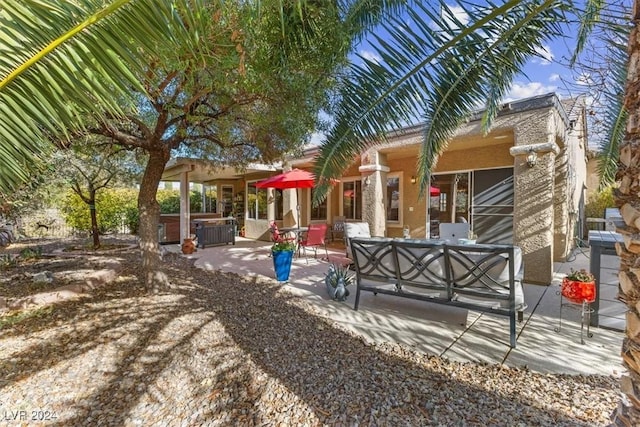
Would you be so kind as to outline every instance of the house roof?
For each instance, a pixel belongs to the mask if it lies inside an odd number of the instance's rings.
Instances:
[[[277,171],[283,169],[281,164],[272,165],[256,164],[250,164],[244,169],[229,167],[223,167],[216,165],[212,162],[203,159],[185,158],[181,157],[179,158],[170,159],[165,168],[162,177],[162,181],[179,181],[182,172],[189,172],[189,180],[193,182],[206,182],[211,180],[214,175],[216,180],[235,179],[241,178],[247,173],[271,171]]]
[[[212,163],[200,159],[179,158],[170,160],[163,174],[163,180],[179,180],[180,172],[188,171],[191,180],[202,182],[210,179],[214,175],[216,180],[241,178],[245,173],[282,170],[282,164],[270,165],[264,165],[252,164],[243,170],[232,168],[215,167]],[[504,103],[498,113],[498,118],[510,115],[541,109],[555,108],[568,129],[577,118],[582,110],[578,107],[585,104],[581,97],[560,100],[554,92]],[[425,125],[421,124],[409,126],[389,132],[387,136],[390,140],[397,139],[402,139],[401,145],[391,144],[382,151],[399,150],[407,146],[415,140],[416,144],[420,143]],[[319,150],[319,146],[309,146],[304,149],[302,155],[286,158],[293,167],[311,167]],[[511,133],[501,130],[496,130],[484,138],[484,142],[478,140],[478,144],[486,144],[486,137],[495,139],[494,143],[502,143],[513,137]],[[469,123],[480,121],[486,109],[481,109],[474,112],[470,118]],[[470,142],[466,141],[463,147],[469,148]],[[452,145],[450,149],[456,149]]]
[[[554,92],[545,94],[504,103],[500,108],[498,113],[498,117],[546,108],[555,107],[568,127],[571,119],[569,112],[576,116],[579,114],[579,110],[574,108],[582,96],[575,98],[569,98],[561,101]],[[407,134],[422,132],[425,127],[424,123],[405,127],[388,133],[389,137],[403,136]],[[480,121],[487,108],[483,108],[472,113],[469,122]]]

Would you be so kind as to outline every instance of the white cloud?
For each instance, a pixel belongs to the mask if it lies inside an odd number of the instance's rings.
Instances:
[[[452,6],[450,5],[449,7],[453,13],[454,16],[464,25],[468,24],[469,20],[470,20],[469,15],[464,9],[458,6]]]
[[[470,20],[469,14],[462,8],[458,6],[452,5],[447,5],[451,12],[450,15],[448,11],[445,15],[442,8],[440,12],[440,17],[442,22],[446,23],[446,27],[458,27],[458,25],[454,25],[451,15],[457,19],[460,23],[462,27],[466,26]],[[432,21],[429,23],[429,27],[434,30],[439,31],[442,29],[441,25]]]
[[[547,45],[541,45],[543,46],[538,46],[534,49],[539,56],[534,59],[534,63],[542,65],[550,65],[554,58],[554,56],[549,46]]]
[[[379,64],[381,62],[382,58],[374,52],[366,50],[361,50],[359,53],[362,57],[368,60]]]
[[[550,75],[548,80],[551,82],[554,82],[560,80],[560,75],[556,73]]]
[[[505,100],[506,101],[512,101],[526,98],[553,92],[558,88],[551,85],[547,86],[540,82],[530,82],[525,84],[521,83],[514,83],[511,88]]]

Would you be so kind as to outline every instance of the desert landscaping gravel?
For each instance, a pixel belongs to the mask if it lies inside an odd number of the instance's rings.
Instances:
[[[617,378],[601,376],[548,375],[496,365],[461,364],[392,344],[374,345],[316,314],[312,307],[272,280],[195,269],[190,261],[177,255],[165,255],[164,268],[171,279],[171,288],[158,294],[147,293],[140,280],[138,251],[106,255],[119,263],[119,277],[80,299],[66,300],[46,308],[31,308],[31,314],[14,323],[1,323],[9,314],[0,314],[0,425],[119,426],[487,426],[605,426],[619,399]]]

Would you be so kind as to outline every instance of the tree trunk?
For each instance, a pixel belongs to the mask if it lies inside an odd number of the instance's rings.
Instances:
[[[139,216],[139,234],[142,253],[142,266],[145,279],[145,284],[150,291],[157,292],[169,285],[167,276],[159,271],[160,257],[158,238],[158,230],[160,207],[156,199],[157,190],[165,167],[170,157],[169,150],[149,150],[149,159],[141,183],[138,200]]]
[[[628,244],[618,245],[617,250],[621,260],[620,267],[620,276],[631,280],[625,281],[625,286],[619,290],[619,298],[628,305],[626,334],[622,347],[623,363],[627,370],[621,379],[622,399],[612,417],[613,426],[640,426],[640,334],[638,329],[629,325],[639,324],[640,318],[638,310],[640,299],[640,276],[637,267],[640,263],[640,253]],[[620,148],[621,153],[616,181],[621,184],[615,195],[617,207],[627,206],[622,210],[628,212],[631,208],[640,209],[640,178],[637,173],[640,165],[640,32],[638,25],[640,18],[640,1],[634,1],[632,21],[633,28],[630,34],[628,50],[630,58],[628,66],[627,84],[625,90],[625,106],[629,114],[625,138]],[[633,242],[638,236],[639,231],[632,216],[626,215],[626,229],[620,231],[629,235],[635,235],[633,239],[625,239],[625,242]]]
[[[92,228],[93,248],[96,251],[100,246],[99,233],[96,210],[96,191],[92,190],[89,195],[88,205],[90,210],[91,224]]]

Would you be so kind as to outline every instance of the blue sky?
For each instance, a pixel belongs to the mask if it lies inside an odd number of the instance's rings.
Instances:
[[[565,82],[574,82],[576,78],[571,70],[563,64],[567,63],[575,45],[575,27],[568,29],[564,39],[555,39],[538,49],[539,57],[531,59],[524,70],[524,74],[515,79],[510,92],[505,101],[520,99],[557,91],[559,95],[569,96]],[[381,59],[364,43],[357,50],[358,55],[377,62]],[[457,17],[463,23],[469,22],[461,8],[450,5]]]
[[[606,106],[599,105],[597,101],[598,94],[593,87],[586,86],[585,82],[600,81],[609,71],[605,68],[599,71],[592,71],[591,76],[584,72],[584,68],[570,68],[568,64],[575,48],[578,26],[577,22],[572,26],[562,28],[563,37],[552,38],[538,49],[538,56],[531,58],[525,66],[522,74],[516,76],[507,95],[503,101],[506,102],[554,92],[561,98],[571,97],[584,94],[587,98],[587,106],[594,115],[588,114],[590,123],[600,123],[596,125],[589,124],[589,145],[595,148],[603,137],[601,114]],[[374,50],[365,40],[355,51],[352,60],[355,64],[363,64],[361,57],[377,62],[381,61]],[[609,16],[622,16],[626,22],[626,15],[622,12],[622,8],[628,8],[627,0],[621,0],[620,4],[607,4],[606,9]],[[606,51],[598,41],[595,31],[589,39],[595,46],[588,44],[585,48],[585,53],[602,49]],[[463,9],[450,6],[457,19],[464,25],[468,20]],[[322,134],[314,134],[310,143],[316,144],[322,141]],[[604,60],[596,56],[595,65],[599,67]],[[384,33],[381,29],[377,34],[384,38]],[[627,40],[622,40],[625,45]],[[576,0],[579,4],[582,0]]]
[[[586,78],[580,75],[578,71],[570,69],[567,65],[575,47],[575,40],[577,29],[577,25],[572,28],[567,28],[563,38],[554,38],[538,50],[539,56],[530,59],[526,65],[523,73],[515,78],[509,92],[504,101],[509,101],[521,99],[553,92],[557,93],[561,98],[578,95],[586,87],[580,82]],[[378,63],[380,59],[366,41],[356,48],[356,54]],[[462,22],[466,22],[465,15],[462,9],[457,9],[456,17]],[[312,139],[312,144],[321,141],[322,135],[315,134]],[[352,59],[356,64],[363,63],[361,59],[354,55]]]

